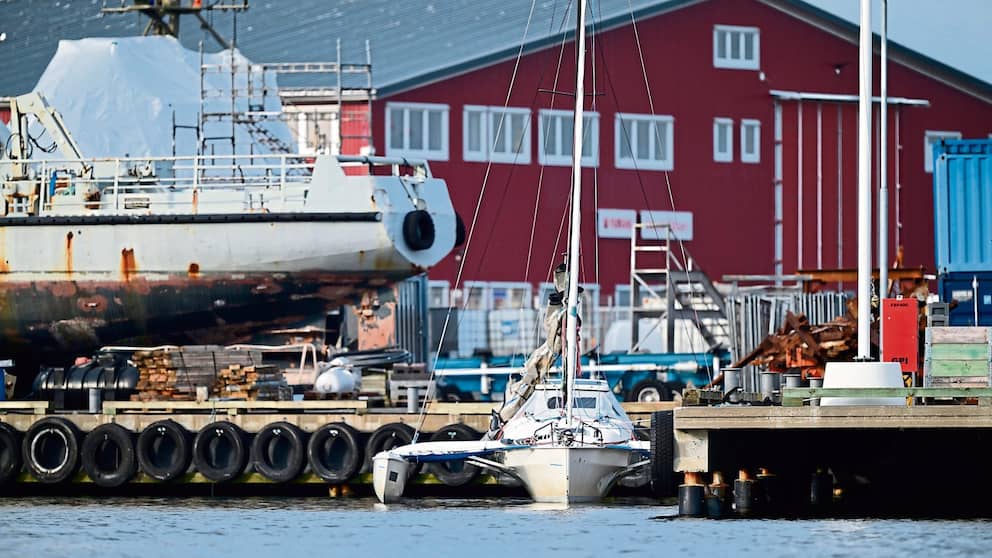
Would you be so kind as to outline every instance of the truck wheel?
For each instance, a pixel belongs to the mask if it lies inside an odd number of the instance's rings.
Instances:
[[[673,398],[670,388],[661,382],[654,380],[646,380],[637,384],[631,392],[631,400],[638,402],[650,402],[669,401]]]

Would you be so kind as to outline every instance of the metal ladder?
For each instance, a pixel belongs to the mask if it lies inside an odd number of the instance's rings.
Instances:
[[[668,224],[658,225],[643,223],[634,225],[631,240],[631,287],[630,308],[631,330],[631,350],[635,352],[651,330],[642,334],[639,324],[641,318],[666,318],[666,352],[672,352],[675,344],[675,319],[687,319],[693,322],[711,349],[730,346],[730,325],[726,315],[724,298],[717,290],[707,275],[696,267],[693,259],[685,252],[684,262],[679,258],[683,253]],[[664,306],[643,304],[652,298],[666,301]],[[641,239],[641,231],[647,229],[656,240]]]

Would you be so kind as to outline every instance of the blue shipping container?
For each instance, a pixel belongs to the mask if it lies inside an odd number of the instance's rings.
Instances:
[[[955,326],[992,326],[992,272],[953,272],[940,274],[938,291],[941,302],[957,301],[957,305],[949,310],[948,325]],[[976,323],[976,309],[978,318]]]
[[[960,272],[969,273],[992,272],[992,139],[979,140],[943,140],[934,144],[933,160],[935,245],[937,272],[941,275]]]

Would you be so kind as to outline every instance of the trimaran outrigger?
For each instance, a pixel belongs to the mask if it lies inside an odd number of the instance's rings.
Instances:
[[[555,292],[550,295],[545,316],[546,340],[527,360],[521,380],[513,385],[501,409],[495,413],[490,430],[478,441],[432,442],[402,446],[377,454],[373,459],[373,483],[376,494],[383,503],[394,502],[402,496],[407,481],[419,463],[457,460],[514,477],[522,482],[534,500],[543,503],[570,503],[596,501],[602,498],[620,478],[639,471],[650,463],[649,442],[636,440],[633,423],[622,409],[605,380],[578,379],[578,277],[583,124],[585,37],[585,0],[579,0],[577,12],[576,43],[577,53],[572,165],[571,216],[567,266],[559,266],[555,274]],[[551,365],[560,353],[565,369],[560,380],[554,381],[548,375]]]

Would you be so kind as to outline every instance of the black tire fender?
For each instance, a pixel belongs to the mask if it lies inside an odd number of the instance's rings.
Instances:
[[[651,460],[652,484],[655,494],[659,497],[672,497],[677,495],[676,477],[674,469],[674,411],[655,411],[651,416]]]
[[[467,463],[463,460],[431,462],[428,469],[441,483],[447,486],[456,487],[463,486],[470,483],[476,479],[480,473],[479,467]],[[443,427],[432,435],[431,441],[465,441],[480,440],[482,436],[478,431],[462,423],[455,423]]]
[[[71,422],[61,417],[45,417],[33,424],[26,433],[22,442],[22,457],[28,470],[34,478],[43,483],[52,484],[69,481],[79,470],[80,430]]]
[[[13,481],[21,471],[23,466],[21,455],[22,434],[9,424],[5,423],[0,423],[0,486]]]
[[[429,249],[433,244],[435,240],[435,225],[430,213],[425,210],[415,210],[407,213],[404,217],[403,226],[403,237],[407,245],[413,250],[417,251]]]
[[[372,460],[376,454],[396,447],[411,444],[415,433],[413,428],[406,424],[402,423],[390,423],[382,426],[375,430],[369,438],[366,445],[364,470],[367,471],[371,470]],[[411,476],[417,473],[420,469],[419,465],[410,472]]]
[[[142,471],[154,479],[165,482],[173,480],[186,473],[189,468],[192,458],[192,446],[190,433],[181,425],[170,419],[155,422],[149,425],[139,434],[136,444],[136,450],[137,460]]]
[[[331,423],[323,426],[311,435],[307,445],[307,460],[312,472],[324,480],[333,483],[343,483],[348,481],[356,474],[363,463],[364,457],[362,446],[358,441],[358,433],[349,425],[342,423]]]
[[[193,446],[193,462],[194,468],[209,480],[217,483],[230,481],[239,476],[245,470],[250,453],[245,434],[237,425],[227,421],[217,421],[204,426],[196,435]]]
[[[95,484],[101,487],[110,488],[120,486],[134,478],[138,467],[135,452],[134,436],[131,431],[117,424],[107,423],[95,428],[86,435],[83,441],[81,452],[82,467]]]
[[[266,425],[255,436],[251,445],[251,461],[256,471],[272,481],[281,483],[288,482],[299,476],[306,464],[306,458],[307,448],[305,434],[293,424],[283,421]]]
[[[463,220],[460,215],[456,213],[455,215],[456,219],[455,238],[455,242],[454,246],[457,247],[463,245],[466,239],[466,235],[467,233],[465,224]]]

